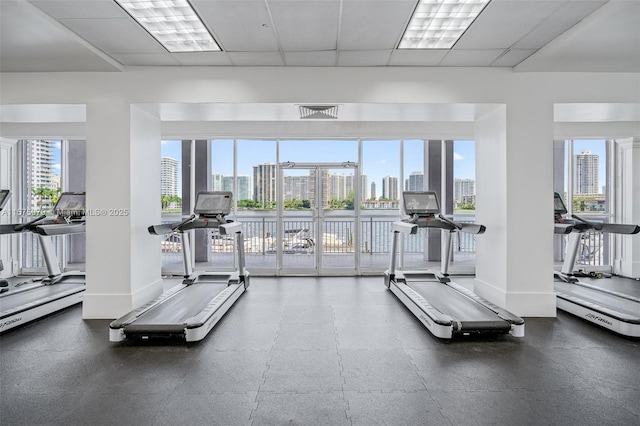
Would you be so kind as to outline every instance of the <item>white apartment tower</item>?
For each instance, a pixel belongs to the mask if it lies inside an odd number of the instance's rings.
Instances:
[[[575,156],[575,194],[599,194],[599,156],[585,149]]]
[[[250,200],[252,197],[252,183],[251,176],[245,175],[238,175],[237,178],[237,195],[235,192],[233,197],[237,200]]]
[[[32,188],[47,187],[45,188],[55,189],[53,181],[53,141],[47,140],[28,140],[26,144],[26,170],[28,170],[28,186]]]
[[[422,172],[415,171],[411,173],[408,179],[405,180],[405,190],[410,191],[423,191],[423,186],[424,176]]]
[[[161,157],[161,195],[176,196],[178,195],[178,162],[176,159],[169,157]]]
[[[382,198],[388,200],[399,200],[398,193],[398,177],[387,176],[383,178]]]
[[[471,196],[475,195],[475,180],[466,178],[464,179],[458,178],[454,178],[454,202],[458,203],[462,202],[465,196]]]
[[[276,172],[276,164],[266,164],[257,165],[253,167],[254,194],[253,197],[254,201],[261,203],[264,207],[277,201],[276,196],[276,183],[277,179]]]

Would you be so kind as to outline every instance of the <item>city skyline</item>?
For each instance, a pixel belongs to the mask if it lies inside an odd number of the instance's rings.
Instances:
[[[383,140],[381,141],[363,141],[363,165],[359,173],[368,177],[368,189],[373,182],[378,190],[378,198],[382,195],[380,190],[383,186],[383,179],[387,176],[397,177],[400,184],[404,187],[404,181],[412,172],[423,172],[422,140],[404,140],[404,178],[400,179],[399,160],[399,140]],[[358,162],[357,140],[280,140],[280,160],[304,163],[340,163],[346,161]],[[238,175],[252,175],[253,167],[259,164],[276,164],[276,145],[274,140],[238,140]],[[456,177],[475,179],[475,142],[467,140],[454,141],[454,173]],[[233,159],[233,140],[214,140],[212,147],[212,174],[233,175],[233,162],[227,159]],[[182,141],[162,141],[161,155],[181,159],[182,153]],[[303,170],[291,170],[287,173],[305,174]],[[179,193],[181,190],[181,182],[179,182]]]
[[[395,176],[399,176],[399,155],[399,140],[387,140],[383,141],[363,141],[363,166],[360,173],[368,177],[367,193],[370,193],[371,184],[376,184],[377,198],[382,197],[383,180],[385,176],[390,175],[389,170],[395,170]],[[335,162],[336,151],[357,157],[357,141],[324,141],[312,140],[307,142],[312,144],[321,142],[325,148],[320,150],[312,150],[302,141],[281,141],[280,157],[291,161],[295,159],[300,162]],[[242,174],[242,163],[268,161],[275,164],[275,141],[249,140],[238,140],[238,175]],[[453,165],[455,178],[475,180],[475,140],[455,140],[454,144]],[[403,188],[411,173],[423,170],[422,140],[404,140],[404,178],[397,180]],[[604,140],[573,140],[574,154],[584,150],[588,150],[599,156],[598,178],[600,189],[606,185],[606,145]],[[225,159],[233,158],[233,140],[215,140],[213,151],[212,168],[215,172],[233,174],[233,164]],[[172,152],[181,159],[181,141],[163,141],[163,155],[168,152]],[[270,149],[266,150],[272,154],[272,158],[265,158],[264,149],[265,144]],[[290,170],[289,173],[304,172],[301,170]],[[341,147],[349,148],[345,150],[337,149]],[[568,182],[565,178],[565,190]]]

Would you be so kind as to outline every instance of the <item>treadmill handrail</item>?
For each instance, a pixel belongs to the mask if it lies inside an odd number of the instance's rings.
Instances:
[[[448,224],[452,226],[458,230],[462,230],[462,225],[451,220],[447,218],[441,212],[438,216],[439,219]]]
[[[152,225],[148,227],[148,232],[153,235],[162,235],[177,232],[179,232],[181,227],[195,219],[196,215],[194,213],[186,219],[180,222],[169,223],[156,225]]]
[[[196,216],[195,214],[192,214],[190,217],[179,223],[174,226],[172,226],[172,229],[175,233],[175,231],[180,229],[181,227],[194,220]]]
[[[67,223],[58,223],[39,225],[35,227],[35,233],[46,236],[61,235],[83,233],[86,231],[85,222]]]
[[[589,221],[575,214],[572,214],[572,217],[593,229],[598,230],[602,230],[603,224],[604,223],[600,223]]]
[[[15,232],[21,232],[29,229],[33,226],[47,217],[46,215],[41,215],[37,217],[37,218],[23,224],[20,224],[15,227]]]

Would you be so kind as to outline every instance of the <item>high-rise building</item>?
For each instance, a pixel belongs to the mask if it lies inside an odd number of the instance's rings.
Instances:
[[[361,175],[361,184],[360,191],[361,201],[365,201],[368,197],[367,196],[368,183],[368,179],[367,175]]]
[[[284,186],[283,199],[286,200],[309,200],[309,175],[305,176],[284,176]]]
[[[371,188],[370,199],[375,200],[376,198],[376,185],[375,181],[371,183]]]
[[[220,174],[213,174],[212,177],[212,190],[215,191],[220,191],[222,190],[223,182],[222,184],[223,176]]]
[[[24,142],[24,157],[27,182],[25,186],[30,192],[31,200],[31,208],[35,210],[39,209],[48,210],[52,205],[50,199],[35,195],[39,188],[54,189],[59,187],[54,177],[53,168],[54,154],[53,156],[54,145],[54,141],[46,140],[29,140]]]
[[[235,200],[247,200],[252,199],[253,195],[252,196],[253,189],[251,185],[251,176],[245,175],[237,176],[237,189],[234,188],[233,175],[224,176],[221,174],[212,174],[212,191],[231,191]]]
[[[423,186],[424,176],[422,172],[417,171],[411,173],[408,179],[405,180],[405,190],[410,191],[423,191]]]
[[[235,197],[234,185],[233,176],[224,176],[222,177],[221,186],[221,190],[224,191],[229,191],[233,193]]]
[[[467,179],[455,178],[454,181],[454,203],[459,203],[463,202],[465,196],[475,196],[475,180],[466,178]]]
[[[276,165],[267,163],[259,165],[253,167],[254,194],[253,197],[254,201],[261,203],[264,207],[277,201],[276,194],[276,184],[277,180],[276,169]]]
[[[236,200],[248,200],[252,198],[252,185],[251,176],[245,175],[238,175],[237,178],[237,194],[233,194]]]
[[[342,200],[346,199],[351,191],[353,191],[353,175],[337,174],[330,174],[329,177],[329,184],[327,198],[330,199],[335,199]]]
[[[169,157],[161,157],[161,195],[176,196],[178,195],[178,162],[176,159]]]
[[[575,194],[599,194],[599,156],[585,149],[575,156]]]
[[[320,200],[316,200],[316,176],[315,169],[311,169],[309,173],[309,184],[308,188],[309,194],[309,199],[313,202],[317,202],[321,206],[328,206],[330,198],[331,178],[327,169],[321,169],[321,181],[320,185],[322,193],[322,196]]]
[[[398,178],[391,176],[387,176],[383,178],[382,198],[388,200],[399,200],[398,193]]]

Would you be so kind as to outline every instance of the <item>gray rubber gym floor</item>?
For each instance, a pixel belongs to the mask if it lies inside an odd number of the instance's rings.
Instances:
[[[381,277],[341,278],[253,278],[251,286],[203,342],[196,344],[173,343],[141,344],[108,342],[108,320],[82,321],[80,305],[0,336],[0,425],[419,425],[547,425],[640,425],[640,340],[626,339],[560,312],[557,318],[526,318],[526,337],[519,339],[508,336],[442,341],[433,338],[384,285]]]

